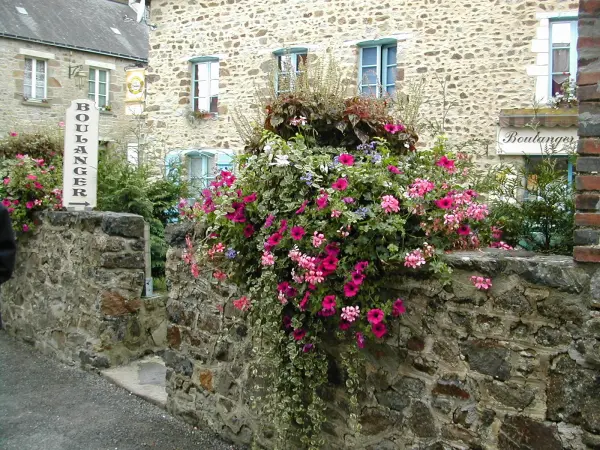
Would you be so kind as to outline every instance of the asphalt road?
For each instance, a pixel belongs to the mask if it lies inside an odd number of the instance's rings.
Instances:
[[[230,450],[234,448],[220,440],[211,433],[194,429],[170,416],[163,410],[110,383],[98,375],[67,366],[38,353],[32,347],[14,340],[0,330],[0,450],[140,450],[152,449],[163,450]]]

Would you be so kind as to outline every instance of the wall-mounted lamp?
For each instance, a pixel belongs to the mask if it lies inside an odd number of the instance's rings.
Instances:
[[[69,79],[73,78],[72,77],[77,75],[81,69],[82,69],[83,65],[70,66],[72,65],[70,63],[68,68],[69,72]]]
[[[69,77],[70,79],[74,77],[76,82],[77,89],[81,89],[84,87],[85,81],[87,77],[86,73],[82,69],[84,65],[71,66],[71,63],[68,68],[69,72]]]

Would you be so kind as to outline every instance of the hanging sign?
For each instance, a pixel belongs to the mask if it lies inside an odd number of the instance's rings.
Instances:
[[[99,111],[92,100],[83,99],[81,100],[73,100],[70,107],[66,110],[64,149],[63,182],[63,205],[69,209],[78,210],[93,209],[97,203],[97,177],[98,155]]]
[[[577,141],[577,127],[561,128],[558,127],[548,128],[541,127],[537,129],[523,127],[519,128],[515,127],[500,127],[498,131],[498,144],[497,153],[500,155],[523,155],[568,154],[574,151]]]
[[[127,70],[126,75],[126,95],[125,102],[143,102],[145,95],[145,68],[136,68]]]

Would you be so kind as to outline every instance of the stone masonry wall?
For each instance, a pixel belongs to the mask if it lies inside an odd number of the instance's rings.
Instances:
[[[360,398],[362,434],[354,437],[346,426],[347,412],[343,375],[331,376],[325,396],[328,402],[327,449],[454,449],[547,450],[600,448],[600,268],[596,265],[577,265],[571,258],[517,253],[454,253],[447,258],[455,270],[451,286],[445,287],[433,279],[391,275],[390,288],[405,298],[407,313],[390,338],[365,350],[364,391]],[[249,328],[223,292],[205,280],[194,280],[181,259],[186,228],[181,226],[169,229],[170,248],[167,269],[171,287],[168,305],[170,349],[166,351],[168,411],[194,424],[206,426],[235,443],[249,443],[253,437],[269,448],[269,428],[260,424],[250,404],[254,383],[249,372],[252,345]],[[493,278],[493,286],[488,293],[476,290],[468,280],[471,274],[484,274]]]
[[[456,139],[478,138],[489,142],[488,159],[495,156],[496,127],[501,109],[531,107],[536,90],[536,77],[546,64],[548,43],[538,34],[542,25],[547,35],[548,19],[539,20],[538,13],[554,13],[577,10],[578,2],[573,0],[422,0],[418,1],[394,0],[375,2],[363,0],[270,0],[259,2],[252,0],[216,0],[209,2],[190,0],[157,0],[152,2],[152,21],[159,27],[150,34],[150,43],[147,110],[150,125],[155,126],[151,137],[167,149],[208,148],[225,148],[239,150],[243,147],[233,123],[235,109],[253,119],[256,113],[252,109],[255,89],[266,86],[276,60],[272,51],[293,46],[307,46],[312,56],[323,57],[329,49],[345,68],[347,82],[354,87],[358,84],[359,51],[355,43],[398,34],[398,83],[416,81],[424,77],[430,82],[421,117],[440,120],[442,116],[440,89],[435,77],[447,80],[447,101],[456,103],[448,115],[447,131]],[[190,57],[217,55],[220,59],[219,118],[191,125],[184,116],[190,106],[191,80]]]
[[[85,367],[89,366],[100,368],[125,363],[146,353],[164,349],[166,342],[166,329],[165,297],[141,298],[144,281],[144,219],[139,215],[103,212],[47,212],[40,218],[42,223],[33,235],[18,242],[17,264],[13,279],[2,286],[0,300],[3,320],[8,333],[35,345],[43,351],[57,356],[67,362],[79,362]]]
[[[126,72],[125,67],[134,63],[134,61],[115,57],[66,49],[45,45],[4,38],[0,38],[0,101],[3,105],[0,109],[0,137],[11,131],[36,131],[44,126],[57,127],[59,122],[65,120],[65,112],[73,99],[88,98],[88,78],[89,66],[85,65],[85,60],[89,60],[116,65],[116,70],[109,70],[110,84],[109,89],[109,103],[112,107],[112,111],[101,111],[99,136],[99,140],[116,141],[128,139],[135,143],[131,132],[138,126],[139,119],[125,115]],[[26,56],[19,53],[22,48],[54,54],[55,59],[47,61],[47,89],[48,103],[23,102],[24,60]],[[82,89],[78,89],[75,77],[69,78],[69,60],[72,67],[83,64],[82,71],[86,74]]]

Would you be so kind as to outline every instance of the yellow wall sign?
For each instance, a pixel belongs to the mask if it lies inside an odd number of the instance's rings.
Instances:
[[[145,68],[136,68],[127,70],[126,79],[126,102],[143,102],[145,97]]]

